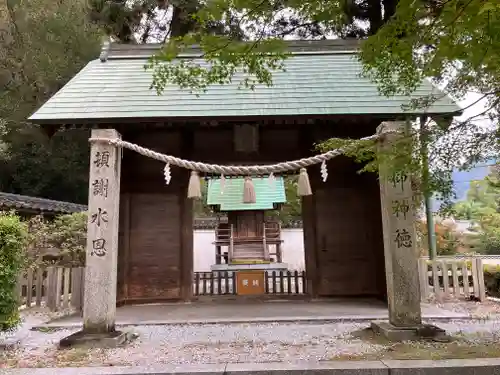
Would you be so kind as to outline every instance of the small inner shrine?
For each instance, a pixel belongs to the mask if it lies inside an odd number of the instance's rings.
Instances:
[[[216,263],[211,267],[213,271],[246,269],[267,270],[287,270],[287,265],[283,263],[282,250],[281,227],[280,222],[268,214],[274,210],[279,210],[286,201],[285,187],[283,177],[253,177],[252,182],[255,195],[254,202],[245,203],[243,199],[245,184],[245,178],[235,178],[227,179],[223,182],[219,179],[212,179],[208,180],[207,203],[212,209],[220,214],[215,231],[215,257]]]

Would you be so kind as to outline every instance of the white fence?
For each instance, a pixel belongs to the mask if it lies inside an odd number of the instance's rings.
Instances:
[[[439,301],[441,301],[452,298],[465,299],[472,299],[482,301],[486,300],[486,295],[484,277],[483,262],[482,258],[441,258],[431,261],[423,257],[419,261],[419,271],[421,298],[424,302],[433,296]]]

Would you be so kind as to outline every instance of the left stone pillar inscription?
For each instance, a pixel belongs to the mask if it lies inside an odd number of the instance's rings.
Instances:
[[[104,333],[113,332],[115,328],[117,282],[117,267],[120,189],[121,149],[104,142],[92,142],[91,147],[90,164],[87,237],[85,283],[84,290],[83,331],[87,333]],[[121,139],[120,133],[113,129],[94,129],[91,138],[110,139]]]

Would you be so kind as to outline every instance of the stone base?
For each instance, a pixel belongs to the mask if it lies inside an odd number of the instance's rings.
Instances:
[[[413,327],[398,327],[393,325],[388,322],[371,322],[371,329],[377,334],[381,335],[391,341],[410,341],[422,339],[434,339],[438,341],[445,341],[447,338],[446,334],[444,330],[433,325],[423,324]]]
[[[288,270],[288,265],[285,263],[261,263],[259,264],[216,264],[211,266],[211,271],[243,271],[248,270],[275,271],[284,271]]]
[[[79,347],[90,348],[115,348],[121,346],[137,337],[129,332],[114,331],[107,333],[88,333],[84,331],[79,331],[60,340],[59,349]]]

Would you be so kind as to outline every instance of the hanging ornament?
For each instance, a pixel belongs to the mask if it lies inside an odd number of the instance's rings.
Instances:
[[[305,196],[312,195],[312,192],[311,188],[308,174],[306,168],[301,168],[298,180],[297,188],[297,192],[299,196]]]
[[[243,203],[256,203],[256,195],[253,182],[251,177],[247,176],[244,180],[243,191]]]
[[[199,175],[197,171],[191,171],[191,173],[188,186],[188,198],[201,198],[201,186],[200,179]]]
[[[275,187],[276,179],[273,172],[271,172],[268,177],[268,182],[270,187],[274,189]]]
[[[323,182],[327,182],[326,181],[328,177],[328,172],[326,162],[324,159],[321,164],[321,174]]]
[[[224,194],[225,184],[226,180],[224,175],[222,174],[221,173],[220,180],[220,194],[222,195]]]
[[[166,184],[169,185],[171,180],[171,172],[170,165],[168,162],[165,166],[164,171],[164,176]]]

